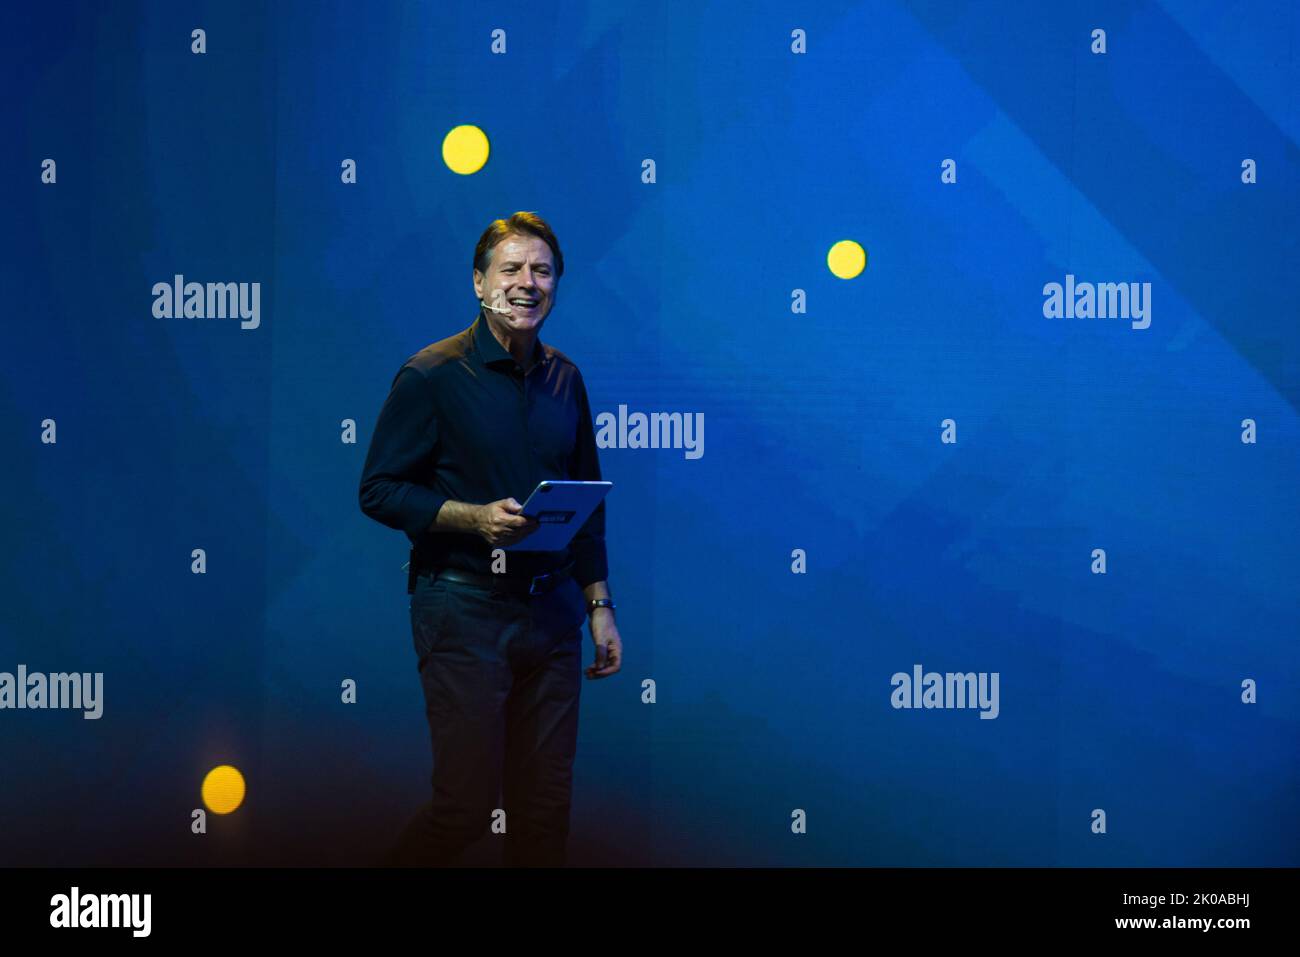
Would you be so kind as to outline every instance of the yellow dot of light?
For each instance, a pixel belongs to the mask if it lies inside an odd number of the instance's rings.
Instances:
[[[238,769],[229,765],[222,765],[213,768],[205,777],[201,789],[203,801],[210,811],[216,814],[227,814],[233,812],[242,804],[246,791],[244,777]]]
[[[827,255],[827,263],[830,270],[837,277],[843,279],[852,279],[858,276],[865,268],[867,257],[865,249],[858,243],[852,240],[841,240],[832,246]]]
[[[478,172],[486,163],[489,153],[489,145],[487,135],[477,126],[465,124],[457,126],[450,130],[443,139],[442,150],[443,160],[450,169],[458,174],[469,175]]]

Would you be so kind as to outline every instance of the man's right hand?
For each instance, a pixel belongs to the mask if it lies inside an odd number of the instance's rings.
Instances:
[[[491,547],[513,544],[525,538],[538,528],[540,523],[534,518],[525,517],[522,513],[522,505],[512,497],[477,506],[475,530]]]

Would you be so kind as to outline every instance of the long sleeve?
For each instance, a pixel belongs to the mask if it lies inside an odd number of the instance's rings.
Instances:
[[[438,432],[432,394],[428,382],[418,369],[403,365],[396,375],[375,426],[361,478],[359,493],[360,508],[365,515],[389,527],[405,531],[412,539],[430,526],[447,498],[420,482],[437,450]]]
[[[574,562],[574,578],[582,589],[595,582],[607,580],[608,570],[605,540],[605,503],[603,499],[572,539],[570,546]],[[596,440],[588,398],[584,382],[579,374],[576,389],[579,405],[578,432],[570,463],[570,478],[576,480],[601,480]]]

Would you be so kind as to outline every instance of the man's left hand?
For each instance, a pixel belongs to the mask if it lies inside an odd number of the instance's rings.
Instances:
[[[587,679],[598,679],[618,672],[621,666],[622,652],[621,640],[612,610],[605,608],[596,608],[591,616],[589,624],[596,653],[596,662],[585,669]]]

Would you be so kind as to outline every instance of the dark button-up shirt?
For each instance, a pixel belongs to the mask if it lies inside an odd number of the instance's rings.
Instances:
[[[491,575],[491,546],[477,534],[427,530],[447,499],[481,505],[513,496],[522,505],[541,480],[601,480],[589,401],[579,368],[562,352],[535,340],[534,363],[527,373],[493,336],[482,308],[468,329],[430,345],[410,357],[397,372],[376,423],[361,478],[359,496],[361,511],[382,524],[405,532],[422,561]],[[574,560],[573,577],[581,587],[606,579],[605,506],[602,500],[563,552],[527,552],[527,537],[506,552],[509,577],[538,575]]]

